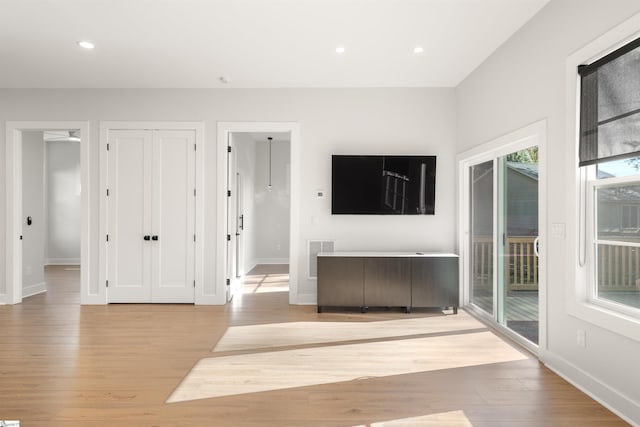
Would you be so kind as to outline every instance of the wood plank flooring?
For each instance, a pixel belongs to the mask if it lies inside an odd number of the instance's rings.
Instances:
[[[498,337],[461,310],[458,316],[439,312],[415,311],[408,315],[394,310],[373,310],[367,313],[337,311],[317,314],[314,306],[289,306],[287,292],[247,292],[226,306],[141,305],[78,306],[79,272],[59,267],[47,269],[49,292],[26,299],[21,305],[0,306],[0,419],[20,420],[22,426],[396,426],[615,426],[627,424],[544,367],[538,361]],[[235,367],[217,374],[199,370],[199,366],[224,366],[223,362]],[[231,393],[206,394],[224,386],[223,373],[236,389]],[[260,383],[264,386],[258,392],[242,385]],[[172,395],[184,392],[181,399],[169,402]],[[189,380],[205,372],[197,382]],[[345,366],[357,367],[351,373]]]

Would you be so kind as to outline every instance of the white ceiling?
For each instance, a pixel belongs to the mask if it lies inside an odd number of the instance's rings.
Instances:
[[[0,0],[0,88],[117,88],[318,87],[454,87],[550,0]],[[75,42],[87,39],[97,45],[94,51],[84,51]],[[412,51],[416,45],[424,46],[424,53],[417,55]],[[340,56],[334,51],[339,44],[347,51]],[[230,80],[227,85],[218,80],[223,76]]]

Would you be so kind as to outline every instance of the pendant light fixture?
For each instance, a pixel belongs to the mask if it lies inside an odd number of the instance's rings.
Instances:
[[[272,141],[273,137],[267,137],[269,145],[268,149],[269,155],[268,163],[269,171],[269,178],[268,182],[267,191],[272,191]]]

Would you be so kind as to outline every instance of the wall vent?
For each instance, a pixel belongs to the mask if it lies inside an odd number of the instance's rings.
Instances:
[[[317,257],[318,253],[323,252],[334,252],[335,241],[331,240],[309,240],[307,248],[308,260],[308,279],[317,279]]]

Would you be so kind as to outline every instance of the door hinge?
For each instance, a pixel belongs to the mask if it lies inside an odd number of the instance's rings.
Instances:
[[[229,234],[227,234],[227,241],[230,241],[231,239],[231,235]]]
[[[109,283],[107,279],[106,281],[106,287],[108,288],[109,287]]]
[[[107,189],[106,192],[106,196],[109,196],[109,189]]]
[[[194,151],[197,151],[197,144],[194,144]]]
[[[227,196],[230,197],[231,197],[231,190],[228,190],[227,192]]]
[[[196,240],[196,236],[194,233],[193,238],[194,243]]]
[[[106,149],[108,152],[110,148],[110,144],[108,142],[106,145]]]
[[[232,147],[230,146],[227,147],[227,152],[230,153],[232,152]]]
[[[230,279],[226,279],[226,285],[229,286],[230,286],[231,282],[230,283]]]
[[[196,282],[194,279],[193,284],[194,289],[196,286]]]
[[[193,194],[195,198],[196,195],[196,189],[194,189]]]
[[[106,238],[107,243],[109,240],[109,236],[107,233]]]

